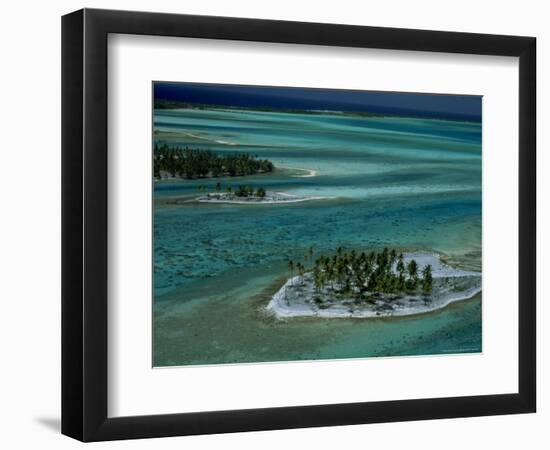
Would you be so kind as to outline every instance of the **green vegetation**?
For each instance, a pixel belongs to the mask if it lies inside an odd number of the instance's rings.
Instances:
[[[189,179],[228,176],[241,176],[272,172],[275,168],[270,160],[262,160],[247,153],[219,155],[209,150],[171,147],[166,144],[159,145],[155,143],[154,152],[154,178],[160,178],[162,172],[167,173],[174,177],[179,177]]]
[[[313,251],[311,247],[304,257],[305,264],[299,261],[289,261],[288,265],[292,277],[295,269],[300,275],[311,271],[317,294],[322,291],[330,290],[341,298],[354,298],[358,300],[367,300],[374,296],[382,294],[407,294],[414,295],[420,292],[425,295],[430,295],[433,285],[432,268],[429,264],[423,268],[421,279],[418,273],[418,264],[414,259],[405,264],[403,254],[387,248],[380,252],[358,253],[354,250],[347,252],[340,246],[332,257],[321,255],[313,261]],[[313,267],[307,270],[305,265],[313,263]],[[321,297],[316,296],[316,301]]]
[[[209,197],[218,198],[229,198],[233,197],[248,198],[250,197],[265,198],[266,194],[266,190],[262,185],[255,189],[251,186],[245,185],[240,185],[235,189],[229,184],[226,188],[221,182],[217,182],[210,193],[208,187],[204,185],[197,186],[198,193],[206,193]]]
[[[265,188],[261,187],[257,188],[256,192],[251,186],[239,186],[237,190],[235,192],[235,196],[240,197],[251,197],[255,196],[259,198],[264,198],[266,194]]]

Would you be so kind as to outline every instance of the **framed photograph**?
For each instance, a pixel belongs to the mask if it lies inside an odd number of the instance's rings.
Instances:
[[[310,23],[83,9],[62,19],[62,261],[62,433],[83,441],[93,441],[536,412],[536,396],[536,156],[536,38]]]

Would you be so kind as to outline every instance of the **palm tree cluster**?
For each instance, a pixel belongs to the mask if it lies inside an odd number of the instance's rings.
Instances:
[[[154,178],[160,178],[162,172],[166,172],[175,177],[180,177],[189,179],[198,178],[229,176],[240,176],[272,172],[274,168],[272,161],[260,159],[247,153],[220,155],[215,153],[210,150],[175,147],[171,147],[166,144],[159,145],[155,143],[154,152]]]
[[[261,186],[255,190],[250,186],[239,186],[237,190],[234,192],[237,197],[251,197],[255,196],[260,198],[264,198],[266,194],[266,192],[265,188],[261,187]]]
[[[215,195],[217,196],[229,194],[238,197],[253,197],[264,198],[266,195],[266,190],[262,185],[255,189],[251,186],[241,185],[236,189],[229,185],[225,187],[218,181],[214,187]],[[199,185],[196,189],[200,192],[208,192],[208,187],[204,185]],[[212,194],[208,194],[209,196]]]
[[[354,250],[346,251],[340,246],[332,257],[322,255],[315,259],[312,269],[307,270],[302,262],[289,261],[288,265],[292,274],[295,269],[302,275],[306,272],[312,272],[315,289],[317,293],[327,289],[345,298],[354,297],[359,300],[368,298],[374,294],[414,294],[420,291],[427,296],[432,292],[433,282],[431,265],[425,266],[420,275],[417,262],[413,259],[406,264],[402,253],[398,254],[394,249],[385,248],[380,252],[358,253]],[[303,259],[307,262],[313,260],[311,248]]]

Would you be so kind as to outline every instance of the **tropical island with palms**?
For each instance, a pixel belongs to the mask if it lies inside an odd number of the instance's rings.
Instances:
[[[186,147],[171,146],[164,144],[155,144],[153,156],[154,160],[154,179],[179,178],[185,179],[231,177],[252,175],[272,172],[274,168],[273,163],[266,159],[260,159],[247,153],[218,154],[208,149],[193,149]]]
[[[241,185],[235,188],[230,185],[225,187],[219,182],[217,182],[213,192],[208,192],[206,187],[201,187],[199,191],[207,193],[196,198],[196,201],[202,203],[223,203],[246,204],[265,204],[288,203],[293,203],[311,200],[318,200],[324,197],[310,197],[298,196],[282,192],[268,191],[262,185],[255,189],[251,186]]]
[[[247,153],[216,154],[212,150],[184,148],[173,146],[155,144],[153,162],[154,179],[161,180],[170,178],[175,179],[179,178],[189,180],[228,177],[243,177],[251,175],[266,174],[273,172],[275,168],[274,164],[266,159],[260,159]],[[241,184],[235,187],[231,185],[222,186],[221,182],[217,182],[213,192],[205,192],[207,187],[199,186],[199,192],[204,193],[195,199],[201,203],[265,204],[290,203],[321,199],[325,197],[310,197],[298,196],[282,192],[267,191],[264,186],[260,186],[255,189],[248,185]]]
[[[444,264],[435,253],[399,253],[394,249],[385,248],[381,251],[357,252],[353,249],[348,252],[340,246],[332,256],[321,255],[314,259],[312,246],[301,261],[288,260],[288,266],[291,276],[272,298],[266,308],[278,318],[301,316],[340,317],[357,317],[363,318],[383,316],[400,316],[416,314],[432,311],[446,306],[450,303],[471,298],[481,290],[481,274],[453,268]]]

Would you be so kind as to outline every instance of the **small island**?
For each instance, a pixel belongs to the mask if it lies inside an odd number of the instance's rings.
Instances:
[[[481,273],[452,268],[442,263],[438,255],[430,253],[401,253],[385,248],[380,252],[358,253],[354,250],[348,252],[339,247],[333,256],[321,255],[313,261],[313,248],[306,254],[303,261],[288,261],[290,277],[269,302],[267,310],[279,318],[303,316],[316,316],[330,318],[354,317],[363,318],[386,316],[401,316],[423,313],[442,308],[453,302],[468,299],[481,291]],[[310,264],[310,268],[306,269],[306,264]]]
[[[295,203],[305,201],[323,199],[320,197],[303,197],[280,192],[268,191],[262,186],[255,188],[241,185],[234,189],[231,185],[223,189],[222,185],[218,182],[215,187],[215,191],[197,197],[196,201],[203,203],[263,204]],[[200,190],[205,191],[206,187],[201,187]]]
[[[271,161],[253,156],[247,153],[226,154],[220,155],[209,150],[171,147],[166,144],[154,144],[154,179],[178,178],[189,179],[245,176],[273,172],[274,166]]]

